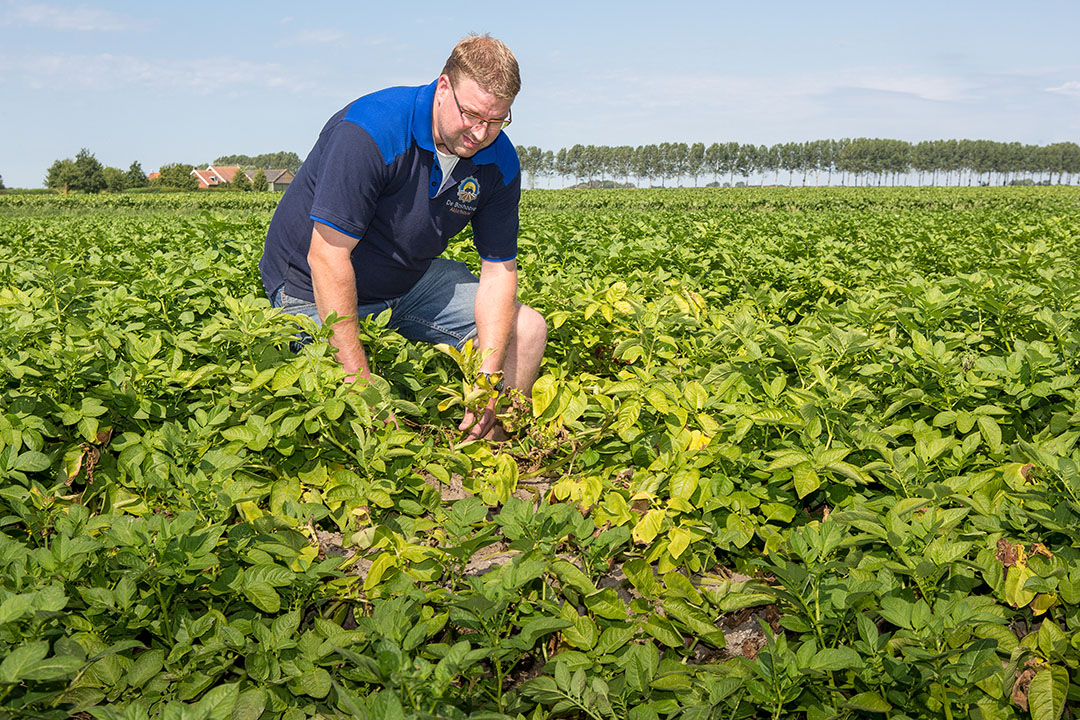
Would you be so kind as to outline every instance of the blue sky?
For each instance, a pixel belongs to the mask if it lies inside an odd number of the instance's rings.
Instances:
[[[222,155],[293,151],[305,157],[326,118],[356,97],[389,85],[426,83],[436,77],[453,43],[470,32],[490,32],[515,50],[524,82],[508,133],[514,143],[556,150],[576,144],[636,145],[669,141],[771,143],[861,136],[905,139],[972,138],[1041,144],[1080,140],[1080,64],[1075,35],[1080,23],[1080,2],[861,2],[564,2],[309,2],[75,2],[0,0],[0,176],[8,187],[40,187],[49,164],[87,147],[102,163],[125,169],[136,159],[148,173],[166,162],[206,163]]]

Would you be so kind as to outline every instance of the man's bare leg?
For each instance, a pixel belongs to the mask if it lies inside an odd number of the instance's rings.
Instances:
[[[547,332],[546,321],[541,314],[527,305],[518,304],[509,347],[503,365],[503,375],[505,386],[516,388],[527,396],[531,394],[531,389],[537,378],[546,344]]]

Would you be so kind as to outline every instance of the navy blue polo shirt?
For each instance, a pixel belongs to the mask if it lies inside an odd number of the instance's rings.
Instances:
[[[475,247],[483,260],[504,261],[516,258],[521,170],[516,152],[506,133],[500,133],[496,141],[470,158],[459,159],[444,190],[437,194],[443,179],[431,131],[435,83],[426,86],[389,88],[360,98],[336,113],[329,121],[278,206],[271,223],[259,267],[268,296],[284,283],[286,295],[314,301],[307,258],[314,222],[321,222],[359,240],[351,255],[359,302],[391,299],[407,292],[446,248],[449,240],[471,222]]]

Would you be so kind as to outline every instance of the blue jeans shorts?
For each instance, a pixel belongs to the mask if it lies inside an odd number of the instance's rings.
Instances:
[[[474,304],[479,281],[462,262],[436,257],[423,277],[405,294],[389,300],[360,304],[357,309],[357,318],[374,317],[389,308],[391,312],[389,327],[409,339],[433,344],[444,343],[461,349],[467,340],[476,336]],[[270,296],[271,304],[290,314],[306,315],[322,325],[315,303],[287,295],[281,285]],[[301,334],[300,343],[310,342],[310,337]]]

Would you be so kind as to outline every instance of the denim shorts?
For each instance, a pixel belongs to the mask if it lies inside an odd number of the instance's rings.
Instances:
[[[479,281],[463,263],[443,258],[436,258],[418,282],[404,295],[388,300],[360,304],[357,309],[357,319],[376,316],[391,308],[389,327],[409,339],[433,344],[444,343],[461,349],[467,340],[476,336],[474,304]],[[306,315],[322,325],[315,303],[287,295],[281,285],[270,296],[271,304],[290,314]],[[310,341],[302,335],[301,342]]]

